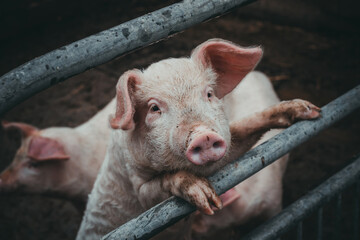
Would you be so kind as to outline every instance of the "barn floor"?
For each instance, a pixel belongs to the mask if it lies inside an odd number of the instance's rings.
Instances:
[[[360,54],[359,47],[360,37],[358,33],[317,30],[310,30],[251,19],[243,19],[239,10],[194,27],[171,38],[92,69],[57,85],[35,96],[16,107],[3,116],[5,120],[26,122],[42,128],[53,126],[76,126],[88,119],[114,97],[116,80],[125,70],[133,68],[143,68],[153,62],[170,57],[188,56],[191,49],[209,38],[223,38],[244,46],[255,45],[263,46],[265,54],[257,69],[267,74],[271,79],[280,98],[284,99],[302,98],[310,101],[319,106],[323,106],[360,83],[359,58]],[[15,34],[2,42],[0,52],[0,75],[25,62],[56,48],[110,27],[159,7],[159,4],[146,6],[136,3],[125,11],[122,6],[113,7],[105,5],[99,14],[91,14],[93,10],[90,6],[88,11],[82,10],[79,15],[68,21],[65,15],[53,16],[50,23],[35,25],[27,32]],[[291,152],[289,165],[284,178],[284,206],[288,205],[307,192],[347,164],[349,159],[360,151],[360,111],[358,110],[348,117]],[[74,239],[82,216],[70,202],[64,200],[41,196],[0,194],[0,239]],[[5,135],[0,144],[0,171],[11,161],[18,139],[13,135]],[[219,233],[214,233],[212,239],[222,238],[236,239],[244,232],[243,228],[233,227]],[[304,224],[304,239],[312,239],[314,232],[310,219],[310,224]],[[350,226],[352,220],[346,218],[344,212],[343,229],[345,235]],[[330,223],[333,215],[330,208],[328,217]]]

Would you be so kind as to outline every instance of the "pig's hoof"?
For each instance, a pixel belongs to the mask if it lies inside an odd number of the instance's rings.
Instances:
[[[318,107],[307,101],[299,99],[293,99],[295,100],[285,101],[281,102],[278,109],[276,110],[279,114],[274,114],[271,116],[276,116],[278,120],[278,123],[285,127],[289,126],[295,122],[299,120],[314,119],[320,117],[320,113],[321,109]]]
[[[212,205],[219,209],[223,208],[222,207],[222,203],[221,200],[217,195],[206,179],[198,179],[195,183],[190,186],[189,187],[185,194],[188,201],[195,205],[199,210],[205,214],[209,215],[213,215],[214,213],[213,208],[212,210]]]
[[[292,105],[293,115],[294,119],[298,120],[313,119],[320,117],[320,113],[321,109],[313,104],[307,101],[299,99],[296,99],[291,101]]]
[[[206,178],[197,177],[193,175],[187,174],[187,176],[180,182],[178,186],[180,191],[173,192],[173,194],[183,198],[189,202],[193,204],[203,213],[209,215],[213,215],[214,212],[211,206],[213,206],[218,209],[222,209],[222,202],[220,198],[216,193]],[[180,179],[182,178],[177,178]]]

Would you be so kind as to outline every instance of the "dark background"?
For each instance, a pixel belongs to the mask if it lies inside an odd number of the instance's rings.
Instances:
[[[216,37],[230,40],[243,46],[260,45],[264,48],[265,55],[256,69],[266,73],[271,79],[280,98],[285,99],[301,98],[309,100],[319,106],[323,106],[360,83],[359,59],[360,49],[358,2],[349,0],[345,1],[331,0],[307,1],[264,0],[234,11],[224,16],[193,27],[171,38],[99,66],[72,78],[36,95],[5,114],[3,118],[9,121],[20,121],[32,124],[40,128],[55,126],[76,126],[88,119],[115,96],[115,85],[119,76],[129,68],[144,68],[153,62],[170,57],[188,56],[193,48],[207,39]],[[57,0],[16,0],[0,2],[0,75],[36,57],[55,49],[175,2],[150,0],[144,1],[89,0],[85,1]],[[349,159],[360,151],[360,113],[358,109],[348,117],[291,152],[290,161],[284,179],[284,206],[290,204],[347,164]],[[28,195],[24,196],[4,194],[0,194],[0,239],[74,239],[82,216],[70,202],[49,197]],[[15,133],[5,134],[0,131],[0,172],[11,160],[19,140]],[[348,216],[351,211],[351,200],[343,199],[342,227],[344,240],[351,228],[352,219]],[[333,209],[330,204],[325,210],[325,234],[332,236],[334,218]],[[237,238],[243,231],[234,227],[216,234],[213,238]],[[304,225],[304,239],[314,239],[314,221],[310,218]]]

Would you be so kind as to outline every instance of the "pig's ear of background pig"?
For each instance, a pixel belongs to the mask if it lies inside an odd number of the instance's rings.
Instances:
[[[115,116],[110,119],[110,124],[113,129],[129,130],[134,128],[135,124],[133,117],[135,112],[135,103],[134,94],[136,90],[138,84],[141,84],[141,72],[138,70],[132,70],[124,73],[120,78],[116,87],[116,99],[117,103]]]
[[[211,39],[198,46],[192,53],[191,58],[202,65],[206,68],[210,67],[218,74],[217,85],[215,91],[218,98],[221,98],[233,90],[246,75],[255,68],[262,56],[262,50],[260,47],[248,48],[244,48],[227,41],[220,39]]]
[[[22,135],[23,138],[26,138],[30,136],[35,134],[38,130],[37,128],[31,125],[23,123],[17,122],[12,122],[2,121],[2,125],[5,130],[14,129],[16,129],[20,131]]]
[[[63,146],[57,141],[53,139],[37,135],[36,135],[31,138],[31,139],[29,144],[27,156],[32,159],[37,161],[54,160],[67,160],[71,157],[66,154],[66,153]]]

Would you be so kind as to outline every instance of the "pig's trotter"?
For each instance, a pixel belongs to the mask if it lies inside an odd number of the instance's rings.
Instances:
[[[214,212],[211,206],[213,206],[218,209],[222,209],[222,203],[221,199],[217,195],[212,187],[206,178],[198,177],[194,175],[183,171],[173,174],[168,174],[165,178],[164,184],[164,188],[169,190],[173,195],[180,197],[195,205],[200,211],[208,215],[213,215]]]
[[[208,215],[213,215],[214,213],[213,208],[212,210],[211,205],[215,206],[216,208],[220,209],[222,208],[222,204],[221,200],[216,194],[214,190],[205,178],[198,178],[192,185],[188,190],[188,192],[184,192],[185,196],[185,197],[189,198],[188,201],[197,206],[198,209],[202,212]]]
[[[279,105],[285,108],[284,111],[285,115],[290,119],[286,119],[288,120],[290,124],[298,120],[314,119],[320,117],[320,113],[321,109],[313,104],[307,101],[299,99],[293,99],[295,100],[281,102]]]
[[[321,109],[313,104],[307,101],[298,99],[294,99],[296,100],[293,100],[294,104],[297,104],[296,108],[298,108],[296,119],[314,119],[319,117]]]

